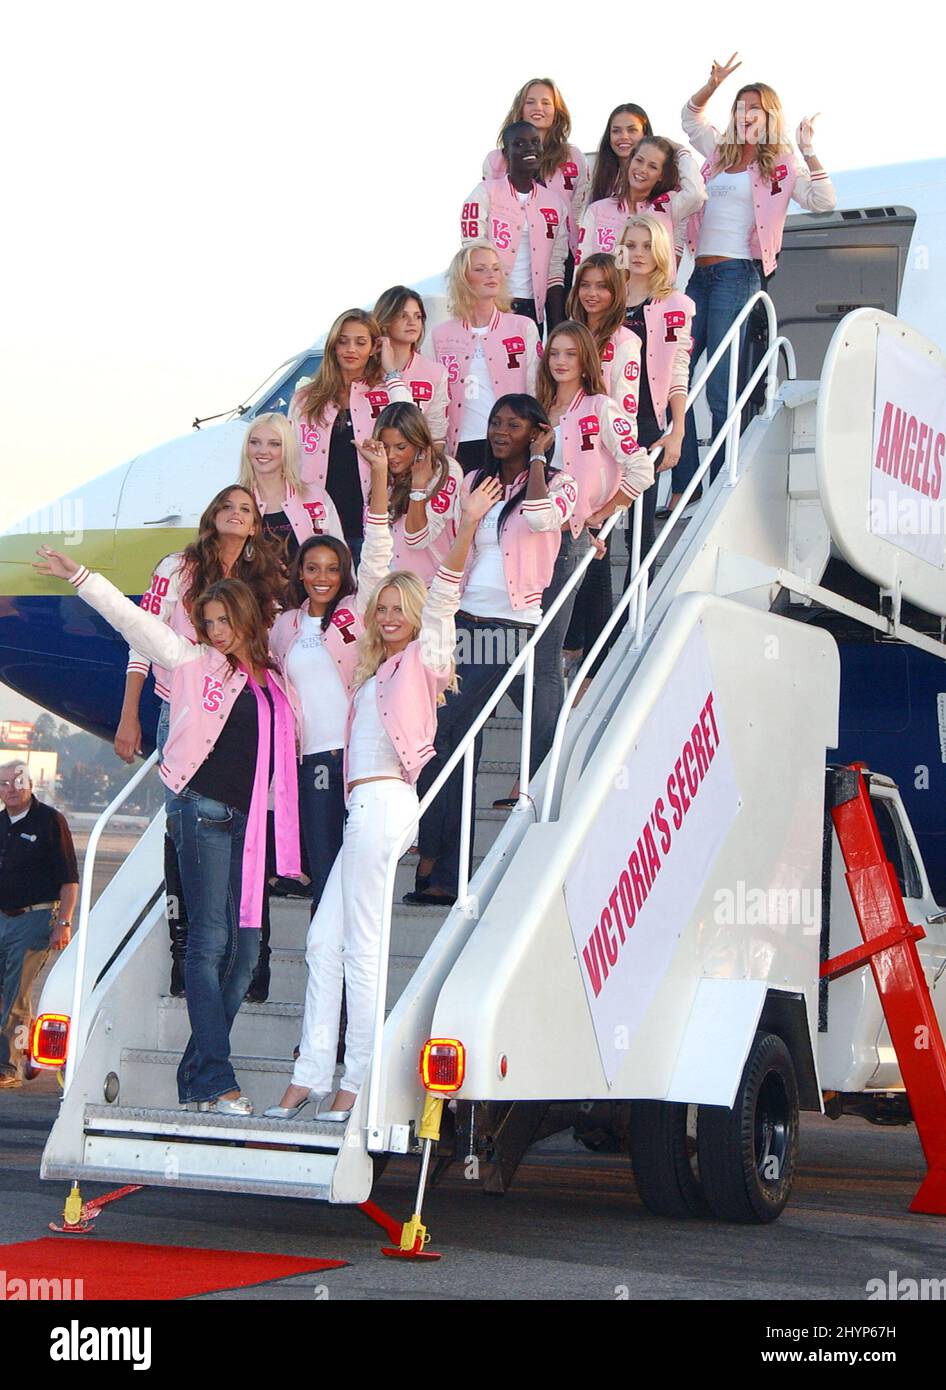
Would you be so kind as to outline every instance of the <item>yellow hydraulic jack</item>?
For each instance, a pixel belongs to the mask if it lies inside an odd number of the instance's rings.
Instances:
[[[62,1220],[62,1224],[49,1222],[49,1229],[57,1233],[72,1234],[86,1234],[92,1231],[94,1222],[103,1207],[112,1202],[142,1189],[142,1185],[129,1185],[92,1199],[86,1203],[82,1200],[78,1180],[74,1180],[65,1202]]]
[[[425,1249],[430,1237],[421,1219],[423,1200],[429,1168],[432,1144],[439,1139],[444,1096],[427,1093],[417,1137],[424,1141],[414,1211],[410,1219],[402,1225],[371,1201],[360,1204],[360,1210],[384,1229],[397,1244],[382,1248],[382,1254],[390,1258],[421,1260],[439,1260],[441,1254]]]

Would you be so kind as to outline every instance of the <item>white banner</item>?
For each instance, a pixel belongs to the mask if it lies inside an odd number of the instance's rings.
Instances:
[[[706,640],[699,625],[690,637],[659,700],[644,725],[626,765],[616,772],[614,787],[602,805],[578,863],[571,869],[564,886],[569,919],[605,1074],[610,1085],[671,961],[679,936],[688,922],[717,854],[741,807],[731,753],[716,696]]]
[[[880,331],[877,346],[869,523],[871,533],[939,568],[946,564],[946,371],[929,358],[909,348],[888,334]]]

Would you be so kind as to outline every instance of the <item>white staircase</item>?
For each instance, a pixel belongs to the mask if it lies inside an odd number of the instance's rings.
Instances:
[[[419,1152],[416,1130],[424,1099],[416,1060],[428,1036],[476,1037],[475,1080],[461,1095],[468,1099],[606,1097],[564,910],[563,875],[579,858],[613,772],[608,760],[623,757],[671,678],[683,631],[702,626],[736,670],[749,646],[777,627],[789,667],[764,666],[754,648],[744,665],[767,705],[756,722],[750,693],[739,713],[735,755],[744,784],[767,754],[758,732],[765,727],[780,778],[793,789],[792,816],[759,800],[758,846],[747,824],[741,846],[728,847],[727,871],[738,874],[742,855],[760,883],[783,869],[779,846],[809,874],[820,859],[820,786],[837,706],[837,654],[829,637],[772,614],[792,601],[809,602],[832,548],[814,461],[818,383],[786,382],[775,396],[775,344],[756,372],[769,371],[767,407],[738,438],[739,401],[730,400],[731,473],[710,485],[692,519],[667,524],[659,567],[638,574],[630,617],[578,709],[561,719],[554,750],[512,815],[491,810],[494,798],[507,795],[519,769],[521,721],[507,697],[486,724],[469,891],[451,911],[403,906],[399,898],[413,883],[414,861],[406,854],[396,870],[383,1034],[379,1020],[372,1074],[345,1129],[312,1123],[228,1119],[183,1111],[176,1104],[175,1069],[188,1032],[185,1004],[164,995],[168,972],[166,924],[149,918],[112,966],[85,990],[78,1060],[44,1156],[43,1174],[312,1197],[338,1202],[363,1202],[371,1191],[375,1154]],[[277,1102],[291,1072],[305,983],[306,905],[276,901],[272,913],[273,981],[268,1004],[243,1006],[232,1030],[237,1079],[258,1111]],[[680,1042],[688,1011],[703,1018],[718,996],[679,986],[662,996],[666,1018],[677,1030],[667,1055],[643,1058],[647,1089],[624,1089],[627,1095],[686,1097],[683,1076],[706,1049]],[[710,952],[711,986],[731,972],[744,1019],[759,1018],[759,979]],[[499,1085],[506,1054],[497,1021],[511,999],[503,1022],[538,1069],[518,1088]],[[800,978],[779,987],[810,994],[818,971],[807,940],[789,962]],[[614,600],[621,595],[626,559],[622,527],[614,529],[612,561]],[[104,895],[89,924],[104,938],[119,931]],[[742,1068],[738,1028],[729,1041],[729,1071]],[[764,941],[761,959],[776,960],[784,942]],[[779,720],[796,728],[797,752],[780,734]],[[693,946],[694,960],[714,934],[698,931]],[[798,717],[798,698],[811,700],[811,718]],[[745,695],[727,674],[729,699]],[[554,1059],[554,1084],[539,1083]]]

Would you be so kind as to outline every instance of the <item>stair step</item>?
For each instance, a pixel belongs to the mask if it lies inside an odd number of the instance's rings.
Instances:
[[[260,1116],[237,1117],[187,1110],[179,1106],[168,1108],[105,1105],[85,1105],[85,1133],[102,1132],[199,1138],[221,1143],[265,1142],[267,1138],[274,1144],[285,1143],[287,1136],[299,1147],[338,1150],[343,1142],[346,1126],[322,1121],[264,1119]]]
[[[122,1106],[135,1108],[142,1106],[168,1112],[181,1113],[177,1098],[176,1072],[181,1058],[181,1052],[140,1049],[122,1049],[119,1099]],[[233,1054],[231,1059],[242,1093],[248,1097],[258,1115],[271,1106],[279,1104],[286,1087],[290,1081],[294,1065],[290,1049],[283,1058],[261,1057]],[[336,1084],[341,1080],[340,1067],[334,1079]],[[303,1112],[303,1116],[313,1113],[311,1105]]]

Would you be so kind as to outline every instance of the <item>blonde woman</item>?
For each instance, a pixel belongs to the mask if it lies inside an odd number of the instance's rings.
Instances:
[[[307,945],[308,978],[301,1045],[292,1080],[279,1105],[266,1112],[271,1118],[294,1119],[313,1096],[324,1096],[332,1090],[343,981],[348,1009],[344,1069],[340,1087],[318,1119],[346,1122],[365,1078],[371,1054],[375,998],[379,983],[379,945],[386,866],[394,844],[416,832],[418,798],[414,785],[424,764],[432,758],[438,706],[455,681],[453,652],[456,638],[454,620],[464,568],[479,522],[502,495],[497,482],[488,480],[466,496],[456,540],[429,591],[415,574],[394,572],[380,584],[366,607],[345,749],[345,777],[348,791],[347,818],[342,847],[309,930]],[[380,440],[362,446],[372,463],[371,509],[367,525],[387,528],[386,505],[387,458]]]
[[[516,94],[501,126],[496,148],[484,159],[483,172],[485,178],[500,178],[508,172],[502,145],[502,132],[513,123],[524,121],[534,126],[541,136],[542,150],[537,176],[545,185],[559,194],[568,210],[568,237],[570,254],[574,256],[577,246],[577,232],[587,198],[590,181],[587,162],[579,147],[569,142],[571,127],[570,113],[555,83],[550,78],[535,78],[528,81]]]
[[[253,493],[262,516],[263,530],[280,544],[284,560],[291,562],[303,541],[314,535],[342,536],[340,518],[329,495],[315,487],[306,487],[299,476],[299,453],[294,430],[286,416],[278,411],[258,416],[247,428],[241,454],[239,484]]]
[[[360,309],[350,309],[336,319],[328,335],[320,368],[314,379],[300,381],[288,409],[300,448],[302,482],[330,496],[337,509],[344,535],[357,566],[363,540],[365,506],[370,487],[368,467],[359,460],[354,439],[367,439],[381,410],[395,400],[412,401],[411,390],[395,369],[392,346],[373,316]]]
[[[420,352],[427,328],[427,313],[421,296],[406,286],[396,285],[384,291],[379,297],[372,312],[379,325],[382,334],[391,344],[394,367],[411,389],[413,402],[427,418],[434,441],[442,442],[446,436],[448,395],[446,369]]]
[[[480,468],[485,459],[487,424],[495,401],[505,394],[533,394],[540,353],[538,330],[531,318],[511,313],[505,275],[495,248],[489,241],[477,240],[462,248],[454,257],[447,272],[447,321],[436,326],[432,336],[434,355],[447,372],[448,400],[447,454],[457,458],[464,473]]]
[[[745,84],[736,94],[725,133],[721,134],[707,120],[704,108],[723,81],[741,65],[734,53],[724,65],[713,61],[709,79],[691,98],[682,112],[682,125],[692,144],[708,159],[703,171],[708,196],[704,208],[689,220],[688,242],[697,262],[686,289],[694,303],[692,371],[704,349],[709,359],[744,306],[761,285],[760,273],[768,278],[775,270],[786,216],[792,199],[807,211],[826,212],[835,208],[836,192],[813,150],[813,118],[803,118],[795,135],[803,156],[797,159],[787,133],[785,118],[777,93],[764,82]],[[725,355],[707,384],[706,394],[711,413],[714,438],[726,420],[728,365]],[[678,498],[698,467],[699,457],[692,413],[687,425],[683,456],[674,474],[674,501]],[[722,465],[722,450],[714,461],[713,477]],[[739,351],[743,352],[746,326],[742,326]]]
[[[684,437],[686,396],[689,382],[691,328],[694,312],[693,301],[674,287],[676,261],[666,228],[651,215],[642,214],[628,219],[616,256],[626,275],[626,325],[640,342],[640,371],[632,389],[636,392],[637,437],[640,445],[648,451],[659,445],[663,449],[655,468],[658,473],[674,468],[680,458]],[[656,489],[648,489],[643,502],[642,554],[648,552],[655,538]]]
[[[463,475],[459,463],[447,455],[442,445],[435,443],[427,420],[416,405],[398,402],[383,410],[375,426],[374,438],[382,443],[387,457],[389,485],[388,512],[394,543],[393,569],[414,571],[427,585],[431,582],[454,542],[459,517],[460,489]]]

